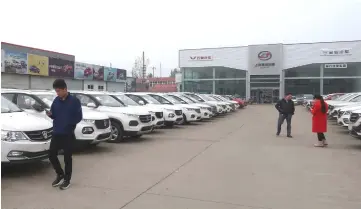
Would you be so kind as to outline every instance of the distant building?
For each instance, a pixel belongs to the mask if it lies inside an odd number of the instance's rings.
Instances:
[[[174,77],[160,77],[158,78],[136,79],[136,91],[139,92],[176,92],[177,90],[177,86]]]

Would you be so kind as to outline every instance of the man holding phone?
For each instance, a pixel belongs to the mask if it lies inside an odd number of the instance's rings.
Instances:
[[[53,84],[53,87],[57,94],[57,96],[52,103],[50,111],[46,112],[49,117],[53,119],[53,137],[51,141],[49,153],[49,159],[52,165],[56,172],[57,176],[55,180],[52,184],[53,188],[54,187],[60,186],[60,189],[64,190],[69,188],[72,172],[72,150],[75,139],[74,131],[76,126],[82,119],[82,110],[80,101],[75,97],[70,94],[67,90],[66,82],[62,79],[56,79]],[[58,159],[58,152],[61,148],[64,152],[65,172],[62,168]]]
[[[291,119],[295,112],[295,106],[293,101],[292,100],[292,94],[288,93],[283,99],[279,100],[275,106],[279,113],[279,115],[277,127],[277,131],[276,135],[279,136],[281,131],[281,127],[284,121],[285,119],[287,123],[287,136],[288,138],[292,138],[291,131]]]

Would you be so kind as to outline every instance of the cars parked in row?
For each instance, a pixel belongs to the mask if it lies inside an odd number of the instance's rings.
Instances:
[[[75,131],[76,144],[84,148],[97,145],[104,142],[120,142],[128,138],[138,138],[164,126],[169,127],[207,120],[234,111],[246,105],[229,96],[177,92],[169,93],[127,92],[69,91],[72,95],[79,99],[83,110],[83,120],[77,124]],[[2,127],[2,163],[26,162],[47,159],[50,142],[52,138],[52,120],[45,113],[50,110],[52,103],[56,97],[56,93],[51,90],[36,90],[2,89],[1,108],[3,117],[6,122]]]
[[[328,118],[330,122],[335,124],[343,128],[348,129],[350,135],[357,138],[361,138],[361,92],[355,92],[351,93],[336,93],[323,96],[329,106],[328,114]],[[306,106],[308,109],[312,108],[312,101],[310,104]]]

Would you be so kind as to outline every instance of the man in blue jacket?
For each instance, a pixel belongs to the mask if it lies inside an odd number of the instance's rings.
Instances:
[[[62,190],[69,188],[72,172],[72,150],[75,139],[74,131],[76,126],[82,119],[82,110],[80,101],[76,97],[71,95],[67,90],[66,82],[62,79],[56,79],[53,84],[53,87],[57,94],[57,96],[54,100],[51,106],[50,113],[48,110],[47,115],[53,119],[53,137],[51,141],[49,155],[49,159],[51,163],[57,174],[56,180],[51,184],[54,187],[60,186]],[[65,172],[63,170],[58,159],[58,151],[62,148],[64,152]]]

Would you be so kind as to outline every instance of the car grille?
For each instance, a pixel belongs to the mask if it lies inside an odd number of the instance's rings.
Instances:
[[[150,114],[148,115],[140,115],[139,118],[142,123],[147,123],[151,121],[152,120],[152,116]]]
[[[105,139],[110,137],[111,133],[106,133],[98,135],[97,139],[100,140]]]
[[[341,117],[344,113],[344,111],[340,111],[339,109],[338,113],[338,117]]]
[[[163,118],[163,112],[156,112],[155,114],[157,118]]]
[[[226,105],[222,105],[222,108],[225,109],[226,109]]]
[[[106,120],[95,120],[95,125],[97,129],[105,129],[109,127],[110,125],[110,120],[108,119],[104,119]]]
[[[28,158],[30,159],[34,159],[42,157],[44,157],[48,156],[49,151],[47,149],[46,151],[34,152],[23,152],[23,156]]]
[[[201,113],[200,109],[195,109],[195,112],[200,113]]]
[[[235,109],[235,105],[233,104],[229,105],[233,108],[231,109]]]
[[[182,115],[182,111],[180,110],[175,110],[175,114],[178,115]]]
[[[53,128],[51,128],[49,129],[37,131],[29,131],[23,132],[31,139],[29,140],[36,141],[46,141],[52,139]]]
[[[206,109],[209,111],[212,112],[212,108],[210,107]]]
[[[354,123],[355,122],[360,118],[360,114],[356,113],[352,113],[350,116],[350,122]]]
[[[144,127],[140,130],[143,131],[148,131],[152,129],[152,126],[147,126],[145,127]]]
[[[212,112],[217,113],[217,107],[215,106],[212,107]]]

